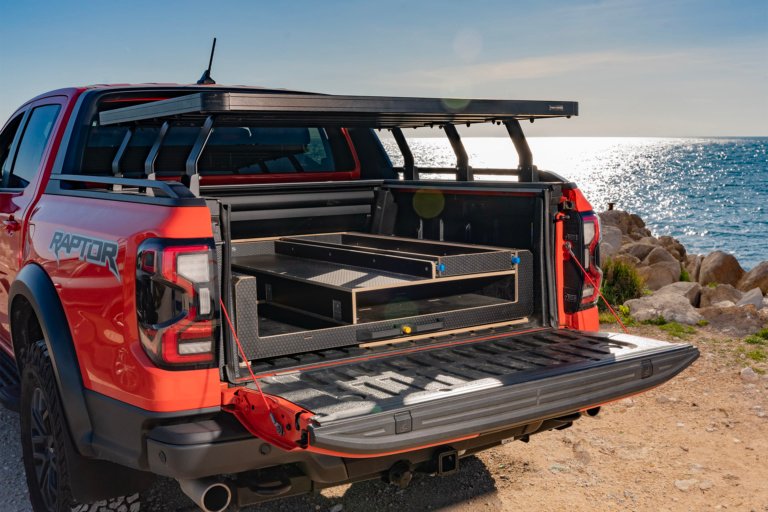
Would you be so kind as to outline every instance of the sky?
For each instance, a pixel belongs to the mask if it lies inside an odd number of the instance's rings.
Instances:
[[[82,1],[0,0],[0,124],[23,102],[40,93],[65,86],[99,83],[195,82],[206,66],[212,37],[218,38],[212,75],[219,83],[267,86],[343,94],[561,100],[579,100],[581,116],[567,120],[544,120],[524,128],[532,136],[768,136],[768,0],[681,0],[515,1],[511,0],[435,1],[226,1]],[[464,135],[488,135],[472,127]]]

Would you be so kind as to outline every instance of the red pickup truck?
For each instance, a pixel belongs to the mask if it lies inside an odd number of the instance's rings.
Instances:
[[[458,471],[461,458],[510,440],[528,440],[532,434],[571,426],[581,415],[597,415],[601,404],[647,390],[672,378],[698,358],[695,347],[618,334],[600,333],[595,306],[600,282],[598,219],[576,185],[534,166],[519,121],[578,115],[576,102],[554,101],[454,100],[324,95],[244,87],[153,85],[66,88],[36,97],[16,111],[0,132],[0,220],[0,401],[20,413],[23,456],[34,511],[65,511],[99,501],[136,510],[139,493],[158,475],[174,478],[202,510],[222,510],[375,477],[406,486],[415,472],[446,474]],[[508,132],[521,161],[518,169],[472,169],[456,126],[492,122]],[[442,129],[457,156],[455,168],[418,168],[402,130],[427,126]],[[393,166],[378,137],[389,131],[402,154],[403,166]]]

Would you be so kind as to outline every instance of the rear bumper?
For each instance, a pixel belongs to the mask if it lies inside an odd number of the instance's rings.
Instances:
[[[406,450],[509,428],[551,418],[559,417],[644,391],[659,385],[673,377],[695,361],[699,354],[697,348],[687,345],[647,350],[622,359],[604,360],[580,369],[568,368],[542,370],[540,375],[525,374],[525,382],[514,382],[524,376],[511,375],[509,379],[487,379],[457,395],[423,403],[408,405],[400,410],[332,422],[310,428],[310,446],[328,452],[335,452],[347,455],[368,456]],[[623,341],[636,341],[644,339],[621,335]]]
[[[285,451],[254,437],[230,414],[224,414],[212,419],[203,421],[158,427],[148,433],[146,447],[148,470],[154,473],[179,479],[190,479],[216,475],[230,474],[287,464],[297,464],[303,472],[317,482],[344,482],[347,478],[347,471],[341,459],[302,451]]]

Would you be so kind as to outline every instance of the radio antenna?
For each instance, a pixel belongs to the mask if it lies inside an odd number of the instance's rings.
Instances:
[[[204,72],[200,79],[197,82],[198,85],[211,85],[216,83],[211,76],[211,70],[216,44],[216,38],[214,37],[211,51],[210,56],[208,68]]]

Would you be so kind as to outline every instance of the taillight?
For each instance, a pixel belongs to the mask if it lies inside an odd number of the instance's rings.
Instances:
[[[599,218],[593,214],[581,214],[583,239],[582,264],[592,280],[585,278],[582,290],[581,302],[582,308],[592,306],[597,302],[603,274],[599,266],[599,243],[601,239],[601,232]]]
[[[564,265],[564,304],[567,312],[572,313],[592,307],[596,304],[603,275],[599,265],[599,244],[601,237],[601,232],[599,218],[592,212],[581,213],[572,211],[565,222],[564,227],[564,241],[578,260],[584,271],[574,262],[569,262],[571,256],[567,253]]]
[[[205,240],[169,240],[151,239],[142,243],[138,251],[136,275],[137,310],[140,338],[145,351],[155,364],[162,367],[211,367],[214,362],[215,343],[218,326],[218,299],[213,245]]]

